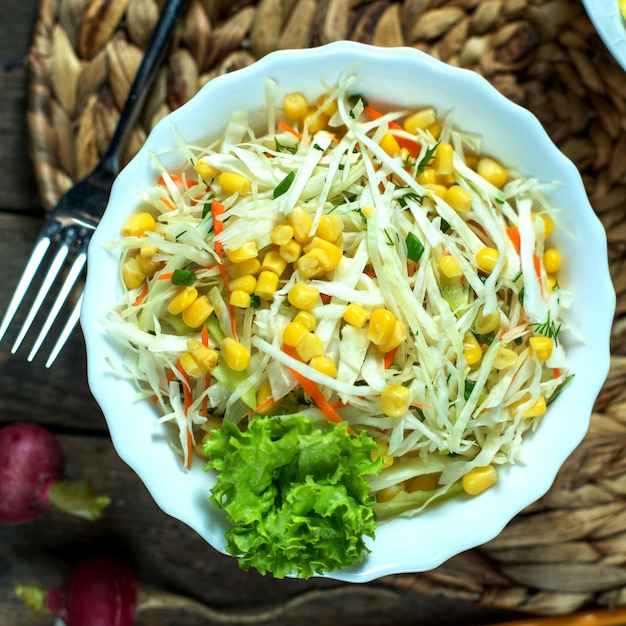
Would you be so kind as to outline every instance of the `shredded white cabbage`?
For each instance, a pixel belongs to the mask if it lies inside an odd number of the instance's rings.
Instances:
[[[379,516],[415,514],[436,498],[454,492],[454,486],[474,468],[523,462],[523,434],[539,425],[544,408],[570,379],[562,336],[576,337],[565,316],[572,297],[545,267],[542,253],[551,246],[546,226],[553,211],[537,182],[508,169],[505,184],[494,184],[479,173],[481,138],[456,128],[452,114],[440,120],[440,135],[434,125],[411,133],[401,125],[412,112],[385,107],[382,113],[349,91],[355,74],[348,70],[335,85],[328,87],[309,121],[287,121],[275,83],[268,80],[266,126],[251,128],[248,113],[236,112],[220,138],[207,147],[180,145],[191,164],[182,172],[166,172],[143,195],[143,209],[157,218],[154,230],[122,237],[110,246],[121,250],[120,275],[126,278],[129,264],[139,266],[139,282],[126,281],[125,297],[107,319],[107,328],[126,350],[124,375],[136,381],[142,399],[153,397],[161,413],[159,420],[177,426],[180,452],[189,465],[194,444],[199,454],[203,436],[223,418],[239,422],[258,412],[281,414],[301,413],[345,420],[355,429],[365,428],[380,444],[386,467],[372,482]],[[227,254],[253,241],[260,262],[268,251],[283,256],[283,249],[272,242],[276,226],[287,225],[295,208],[310,218],[308,238],[295,243],[295,248],[313,246],[324,216],[337,216],[342,234],[330,244],[341,252],[333,266],[312,273],[287,256],[274,292],[267,296],[252,293],[248,307],[229,304],[239,267]],[[320,292],[311,312],[324,357],[332,364],[330,372],[283,343],[283,333],[299,311],[288,299],[295,283],[304,283]],[[378,308],[392,313],[397,344],[376,345],[366,320],[361,328],[343,318],[349,304],[359,304],[369,317]],[[198,328],[188,327],[180,312],[168,313],[168,306],[183,289],[206,295],[214,313]],[[193,355],[192,344],[216,351],[217,365],[208,370],[186,371],[185,356]],[[391,385],[407,389],[409,398],[399,415],[386,415],[381,398]],[[221,345],[225,337],[235,338],[250,358],[246,368],[229,367]],[[438,147],[445,142],[453,146],[453,172],[438,172]],[[250,188],[232,193],[221,184],[223,171],[245,178]],[[545,358],[531,348],[530,337],[548,337],[553,352]],[[467,211],[454,205],[449,188],[459,186],[472,201]],[[494,267],[481,269],[476,258],[487,247],[497,252]],[[461,274],[447,277],[441,262],[453,258]],[[173,283],[179,271],[190,281],[188,286]],[[485,331],[478,328],[489,316],[497,321]],[[471,345],[480,347],[479,357],[469,358]],[[262,280],[256,268],[254,282]]]

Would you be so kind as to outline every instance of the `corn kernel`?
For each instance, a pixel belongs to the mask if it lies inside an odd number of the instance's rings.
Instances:
[[[320,337],[315,332],[307,332],[295,347],[299,356],[304,362],[308,362],[315,357],[322,356],[324,352],[323,344]]]
[[[256,396],[256,403],[257,407],[261,407],[266,404],[270,404],[267,407],[255,410],[256,412],[262,415],[266,415],[272,411],[276,406],[273,400],[273,394],[270,382],[266,380],[259,386]]]
[[[294,233],[294,239],[300,243],[307,243],[312,237],[311,231],[313,224],[313,220],[305,210],[298,206],[296,206],[289,214],[287,218],[289,224],[292,228]]]
[[[552,292],[559,288],[558,282],[556,276],[549,274],[548,274],[546,278],[547,278],[547,285],[549,292]]]
[[[288,244],[292,240],[293,236],[293,229],[290,225],[286,224],[279,224],[274,228],[270,234],[270,240],[274,245],[281,246]]]
[[[335,242],[341,235],[343,231],[343,221],[339,216],[333,213],[321,215],[318,225],[316,233],[320,238],[330,242]]]
[[[140,256],[144,259],[152,259],[157,254],[159,250],[156,245],[147,245],[141,247],[139,251]]]
[[[296,347],[299,343],[310,331],[305,325],[297,321],[292,321],[285,326],[282,336],[282,340],[285,345],[292,347]]]
[[[437,118],[436,112],[433,108],[430,107],[417,111],[406,118],[403,123],[404,130],[412,134],[417,134],[417,130],[422,130],[427,128],[436,122]]]
[[[405,323],[400,320],[396,320],[393,329],[391,336],[388,341],[377,346],[378,350],[384,353],[390,352],[396,348],[408,338],[408,330]]]
[[[287,265],[287,261],[284,260],[280,255],[278,251],[274,250],[269,250],[264,256],[261,265],[261,270],[269,270],[275,272],[279,277],[283,272]]]
[[[336,377],[337,369],[335,363],[331,359],[323,355],[313,357],[309,362],[309,365],[316,370],[323,374],[332,378]]]
[[[322,248],[314,248],[304,254],[298,259],[294,265],[297,270],[299,271],[303,278],[313,278],[321,276],[325,273],[324,267],[329,267],[331,263],[329,256]]]
[[[498,250],[490,247],[485,247],[476,252],[476,261],[479,268],[488,273],[491,273],[494,269],[497,263],[499,256]]]
[[[371,313],[367,330],[367,339],[378,346],[386,344],[392,337],[395,327],[396,317],[391,311],[381,308],[377,308]]]
[[[121,231],[123,236],[142,236],[148,231],[154,231],[156,224],[154,217],[149,212],[139,212],[130,217],[124,224]]]
[[[285,244],[279,247],[279,255],[288,263],[295,263],[298,259],[302,251],[302,245],[294,239]]]
[[[218,181],[223,191],[229,196],[235,194],[244,195],[250,192],[250,181],[243,176],[239,174],[231,172],[222,172],[219,176]]]
[[[232,291],[239,290],[243,291],[249,294],[253,294],[257,285],[257,281],[256,277],[251,274],[245,274],[237,277],[229,281],[229,286]]]
[[[380,402],[382,412],[389,417],[402,417],[408,412],[411,398],[411,393],[409,389],[401,385],[388,385],[381,394]]]
[[[474,332],[479,335],[486,335],[496,330],[500,325],[500,312],[497,310],[491,313],[485,315],[484,311],[484,307],[481,306],[474,321],[473,328]]]
[[[482,358],[482,350],[474,334],[469,330],[465,335],[463,341],[464,357],[468,365],[472,366],[479,362]]]
[[[128,289],[134,289],[140,286],[145,280],[146,276],[140,267],[136,256],[132,255],[126,259],[123,265],[123,271],[122,269],[124,283]]]
[[[544,268],[548,274],[556,274],[560,270],[561,266],[561,256],[559,252],[555,249],[547,249],[544,253],[543,258]]]
[[[320,256],[320,261],[321,269],[325,272],[332,271],[339,263],[342,257],[342,252],[340,248],[333,243],[315,235],[310,242],[305,245],[303,249],[306,254],[314,250],[319,250],[323,251],[328,259],[327,263],[323,263],[323,257]]]
[[[525,418],[530,418],[537,417],[542,415],[546,412],[547,408],[546,402],[544,397],[540,396],[537,401],[523,412],[522,417]]]
[[[193,303],[198,298],[198,290],[194,287],[182,287],[172,299],[169,304],[167,309],[170,314],[175,315],[181,313]]]
[[[433,198],[436,196],[445,201],[447,198],[448,193],[448,189],[446,186],[436,183],[434,184],[429,184],[423,185],[426,190],[426,195],[431,198]]]
[[[370,205],[364,205],[361,209],[361,214],[367,218],[371,218],[374,214],[374,208]]]
[[[321,109],[323,113],[330,117],[331,117],[337,112],[338,108],[338,104],[336,99],[330,99],[328,95],[323,95],[318,98],[316,102],[317,106]]]
[[[137,262],[142,272],[148,277],[152,277],[157,270],[162,268],[163,264],[162,262],[155,261],[151,258],[144,257],[141,253],[137,253],[136,256]]]
[[[289,292],[287,298],[290,304],[295,307],[302,310],[309,311],[315,306],[319,296],[319,290],[314,286],[298,281],[294,285]]]
[[[185,352],[179,356],[179,364],[186,374],[193,378],[197,378],[205,373],[203,369],[199,365],[190,352]]]
[[[274,272],[270,270],[264,270],[259,273],[256,287],[254,291],[255,295],[264,300],[272,300],[279,284],[279,276]]]
[[[361,306],[355,303],[351,303],[346,308],[342,316],[343,319],[346,323],[358,328],[362,328],[368,320],[368,312]]]
[[[393,156],[401,152],[400,146],[398,142],[394,136],[388,131],[382,138],[380,142],[380,146],[389,156]]]
[[[319,114],[314,106],[309,111],[309,113],[305,119],[308,131],[312,135],[326,128],[329,122],[329,118],[326,114],[319,112]]]
[[[191,328],[199,328],[212,313],[214,309],[206,295],[203,295],[196,298],[190,305],[182,311],[182,319],[185,324]]]
[[[488,182],[498,188],[502,188],[508,179],[508,175],[505,169],[496,161],[488,157],[483,157],[478,160],[477,169],[478,174]]]
[[[375,462],[378,458],[382,457],[383,461],[382,468],[385,469],[392,466],[395,458],[388,454],[388,444],[383,441],[378,442],[379,450],[372,450],[370,454],[371,460]]]
[[[553,342],[551,338],[546,336],[538,335],[530,338],[529,341],[530,347],[532,351],[536,356],[539,361],[545,361],[549,360],[552,354],[553,346]]]
[[[538,215],[542,220],[544,224],[544,238],[548,238],[553,231],[554,224],[552,220],[548,215],[542,213]]]
[[[195,169],[196,173],[205,181],[215,179],[219,174],[219,170],[215,167],[207,162],[200,159],[196,164]]]
[[[434,139],[438,139],[442,129],[441,124],[439,120],[435,120],[435,122],[427,127],[425,130],[427,130],[431,135]]]
[[[463,274],[460,266],[457,260],[453,256],[449,255],[443,255],[439,261],[439,268],[445,277],[453,279],[454,278],[460,278]]]
[[[380,490],[375,493],[376,500],[379,502],[385,502],[393,500],[395,497],[404,491],[404,483],[397,483],[387,487]]]
[[[248,367],[250,360],[250,351],[244,346],[233,338],[226,337],[222,340],[221,349],[221,353],[227,365],[234,371],[243,371]]]
[[[427,167],[418,175],[417,180],[421,185],[433,185],[437,183],[437,176],[433,167]]]
[[[232,271],[235,277],[238,277],[248,275],[256,275],[260,271],[261,265],[260,261],[256,258],[251,258],[239,262],[235,262],[232,266]]]
[[[462,477],[462,484],[463,488],[467,494],[475,496],[485,491],[497,483],[497,474],[496,469],[491,465],[481,467],[474,467]]]
[[[437,145],[435,150],[434,167],[436,174],[441,175],[453,174],[454,170],[453,162],[454,152],[452,145],[444,142]]]
[[[472,195],[464,188],[456,184],[449,187],[448,192],[446,197],[446,201],[452,209],[460,213],[464,213],[470,210],[472,203]]]
[[[258,253],[257,245],[255,240],[249,240],[240,247],[235,249],[227,249],[226,252],[229,259],[232,263],[241,263],[257,257]]]
[[[296,121],[304,119],[307,115],[309,111],[309,106],[303,94],[299,93],[289,93],[284,98],[284,103],[283,103],[285,115],[289,120]]]
[[[410,492],[421,491],[434,491],[439,485],[439,480],[441,476],[441,472],[435,472],[431,473],[418,475],[406,481],[406,490]]]
[[[514,350],[501,346],[498,348],[498,352],[494,360],[493,364],[494,368],[499,370],[504,369],[511,367],[516,363],[518,358],[518,354]]]
[[[250,306],[251,300],[251,295],[245,291],[241,290],[232,290],[230,294],[229,301],[230,305],[240,308],[246,308]]]
[[[294,316],[293,321],[299,323],[300,323],[304,326],[310,331],[314,331],[316,324],[316,319],[311,312],[303,310],[301,310]]]
[[[204,344],[196,339],[190,339],[187,343],[187,347],[189,351],[193,356],[196,361],[205,371],[210,371],[217,364],[219,356],[216,350],[204,345]]]

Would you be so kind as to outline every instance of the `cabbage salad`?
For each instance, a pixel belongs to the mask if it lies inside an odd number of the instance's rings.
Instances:
[[[350,434],[365,433],[377,444],[371,454],[383,467],[368,478],[376,519],[417,514],[437,498],[479,494],[497,482],[499,467],[524,461],[523,435],[539,426],[545,410],[570,379],[562,337],[571,296],[559,282],[560,252],[550,243],[557,212],[544,197],[546,186],[482,152],[480,136],[456,126],[451,112],[439,112],[427,104],[407,110],[368,101],[353,90],[354,70],[346,71],[336,85],[323,85],[315,102],[296,92],[278,98],[278,85],[268,79],[261,125],[247,111],[235,111],[220,137],[208,145],[180,144],[188,167],[170,172],[154,157],[161,174],[143,194],[141,210],[121,226],[121,237],[110,246],[121,250],[119,271],[125,294],[106,322],[110,331],[127,349],[123,375],[137,382],[140,397],[158,406],[160,422],[176,425],[176,448],[188,468],[194,456],[207,457],[204,446],[227,421],[244,433],[256,416],[304,416],[315,424],[346,424]]]

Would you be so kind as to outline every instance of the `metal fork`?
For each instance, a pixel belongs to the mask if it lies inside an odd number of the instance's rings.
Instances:
[[[10,352],[16,353],[41,310],[44,302],[62,270],[66,272],[55,300],[26,359],[32,362],[70,295],[79,289],[76,285],[79,279],[84,277],[89,241],[105,210],[113,182],[120,169],[120,158],[152,82],[158,70],[174,27],[188,0],[166,0],[139,67],[109,146],[101,161],[89,175],[65,192],[44,223],[25,269],[16,288],[0,325],[0,341],[4,337],[36,275],[42,267],[52,245],[57,248],[49,263],[48,269]],[[67,341],[79,319],[84,285],[81,285],[77,300],[46,362],[46,368],[50,367]]]

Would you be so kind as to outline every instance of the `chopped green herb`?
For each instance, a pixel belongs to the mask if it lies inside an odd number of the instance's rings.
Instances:
[[[438,142],[433,146],[428,148],[420,161],[417,166],[415,174],[416,177],[420,175],[425,169],[431,165],[434,158],[435,151],[440,142]]]
[[[451,228],[450,225],[445,219],[441,218],[440,229],[443,233],[447,233],[450,228]]]
[[[476,382],[472,380],[468,379],[465,379],[464,392],[464,399],[467,401],[470,397],[473,390],[476,384]]]
[[[260,307],[261,301],[259,296],[251,293],[250,298],[250,307],[254,309],[258,309]]]
[[[395,245],[393,239],[389,233],[386,229],[384,229],[384,233],[387,241],[387,245],[392,246],[394,246]]]
[[[519,292],[518,295],[518,300],[521,306],[525,305],[524,304],[524,288],[522,287]]]
[[[411,232],[409,232],[406,237],[405,242],[407,246],[407,258],[416,263],[420,263],[419,262],[425,249],[423,244],[415,234]]]
[[[536,333],[546,336],[550,338],[554,341],[556,347],[558,344],[558,336],[561,328],[561,324],[557,324],[551,320],[550,311],[548,311],[547,318],[546,322],[540,323],[530,323],[529,326],[533,328]]]
[[[546,406],[550,405],[565,389],[572,381],[574,377],[574,374],[570,374],[565,378],[564,382],[559,385],[550,396],[546,401]]]
[[[294,155],[297,151],[297,147],[287,146],[280,143],[276,137],[274,137],[275,144],[275,148],[277,152],[288,152]]]
[[[178,269],[174,271],[171,280],[172,284],[180,286],[191,286],[194,284],[196,277],[195,273],[193,271],[184,269]]]
[[[176,241],[177,240],[184,235],[187,231],[185,230],[183,230],[175,236]]]
[[[273,192],[273,198],[277,198],[287,192],[293,182],[295,178],[295,173],[292,169],[275,188]]]

